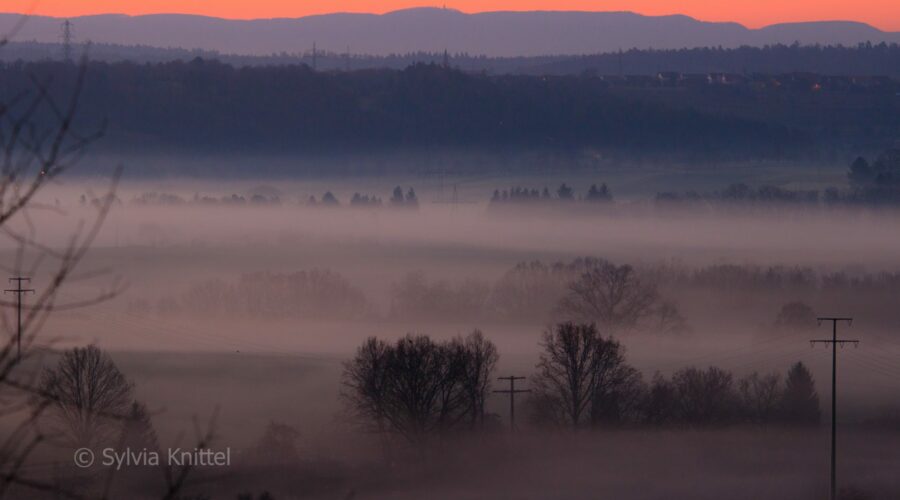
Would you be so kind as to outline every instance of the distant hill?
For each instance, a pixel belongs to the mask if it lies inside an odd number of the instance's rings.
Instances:
[[[321,50],[382,55],[414,51],[483,54],[489,56],[531,56],[557,54],[589,54],[635,48],[673,49],[689,47],[719,47],[758,46],[781,43],[854,45],[861,42],[900,43],[900,33],[882,31],[862,23],[840,21],[781,24],[751,30],[739,24],[704,22],[682,15],[652,17],[626,12],[499,12],[467,14],[447,9],[417,8],[380,15],[362,14],[331,14],[299,18],[239,21],[188,15],[150,15],[144,16],[102,15],[72,18],[76,41],[206,50],[242,55],[309,52],[315,42]],[[20,41],[59,42],[61,19],[36,16],[29,19],[14,38]],[[0,14],[0,31],[7,32],[18,22],[20,15]]]
[[[577,55],[513,57],[492,57],[454,53],[445,56],[443,52],[415,52],[383,56],[364,54],[347,54],[319,51],[315,59],[316,68],[321,71],[379,69],[403,69],[418,63],[447,64],[462,71],[492,74],[569,75],[656,75],[660,72],[675,72],[695,75],[708,73],[759,74],[775,75],[794,73],[840,76],[887,76],[900,79],[900,44],[876,44],[867,43],[848,46],[824,45],[771,45],[763,47],[669,49],[665,50],[632,49],[627,51]],[[92,61],[148,63],[191,61],[195,59],[216,60],[238,67],[300,65],[313,66],[312,54],[239,55],[193,49],[163,48],[94,43],[88,53]],[[10,42],[0,52],[0,62],[63,60],[64,49],[61,43],[24,42]]]

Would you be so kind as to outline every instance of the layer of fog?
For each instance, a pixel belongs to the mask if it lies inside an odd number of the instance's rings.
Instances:
[[[547,324],[484,324],[467,317],[456,321],[389,318],[392,285],[409,272],[423,271],[429,279],[459,283],[467,279],[494,281],[521,261],[565,262],[580,256],[599,256],[620,264],[647,265],[674,264],[691,269],[713,264],[808,266],[823,272],[899,272],[900,214],[891,211],[775,210],[764,212],[674,213],[655,209],[637,196],[617,202],[616,207],[591,213],[558,211],[497,214],[486,207],[494,182],[485,182],[450,195],[431,188],[421,189],[408,179],[340,184],[328,183],[278,184],[278,206],[145,206],[130,202],[145,191],[174,192],[188,200],[197,195],[248,194],[253,184],[124,185],[117,193],[122,202],[115,207],[81,269],[82,273],[103,272],[120,277],[129,287],[117,299],[91,308],[57,313],[45,329],[57,348],[94,342],[111,352],[149,406],[162,414],[154,420],[161,434],[170,438],[191,425],[191,418],[219,407],[222,439],[239,447],[252,444],[268,421],[275,419],[298,425],[309,450],[330,457],[337,448],[341,364],[367,336],[396,338],[411,331],[445,339],[480,327],[501,351],[499,373],[529,375],[534,371],[540,334]],[[815,374],[824,407],[829,401],[830,352],[807,344],[810,335],[767,337],[779,306],[793,297],[741,295],[715,302],[670,290],[693,329],[684,336],[622,335],[629,361],[649,378],[657,371],[669,374],[682,367],[717,365],[741,375],[755,371],[784,373],[792,362],[804,361]],[[192,284],[213,278],[229,281],[256,271],[284,273],[323,268],[339,273],[366,295],[378,313],[366,318],[288,319],[176,317],[128,312],[129,302],[181,296]],[[863,340],[859,348],[841,350],[842,405],[849,419],[860,421],[896,407],[892,397],[900,386],[887,359],[900,353],[900,337],[892,336],[891,316],[860,318],[845,334]],[[31,210],[29,222],[15,221],[21,232],[33,228],[44,243],[62,246],[79,220],[88,220],[93,211],[85,185],[56,186],[40,200],[46,208]],[[386,201],[394,184],[417,187],[419,210],[346,207],[353,192],[379,195]],[[73,302],[100,289],[94,280],[78,280],[59,299]],[[331,190],[345,205],[335,208],[305,206],[305,200]],[[818,310],[820,314],[854,315],[869,296],[840,310]],[[506,401],[496,397],[489,402],[489,411],[506,416]],[[727,447],[720,442],[697,448],[721,457]],[[591,485],[576,473],[571,491]],[[807,484],[790,484],[786,491],[807,491]],[[522,467],[546,467],[548,462],[537,460]],[[7,263],[15,256],[10,248],[3,251]],[[40,287],[43,276],[37,273],[33,286]],[[103,184],[95,183],[93,193],[102,193]],[[892,297],[875,297],[876,301],[891,303]],[[824,328],[811,336],[828,336]]]

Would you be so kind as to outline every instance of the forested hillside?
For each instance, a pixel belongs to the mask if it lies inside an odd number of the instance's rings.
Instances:
[[[98,147],[104,150],[297,153],[331,153],[428,150],[592,152],[603,157],[655,160],[686,160],[816,157],[827,154],[856,154],[888,148],[900,134],[900,89],[896,81],[791,75],[760,76],[727,83],[705,79],[697,85],[686,85],[683,76],[663,76],[617,81],[589,75],[548,77],[472,74],[435,65],[415,65],[403,70],[365,70],[346,72],[316,72],[304,65],[236,68],[216,61],[196,61],[147,64],[94,62],[87,65],[78,123],[85,131],[106,121],[107,136]],[[75,63],[7,63],[0,74],[1,97],[11,100],[35,78],[61,97],[70,92],[79,72]],[[29,103],[25,98],[14,105],[23,109]],[[48,109],[43,119],[56,119]]]

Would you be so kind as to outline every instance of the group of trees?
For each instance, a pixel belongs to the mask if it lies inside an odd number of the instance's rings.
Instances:
[[[403,320],[418,319],[453,321],[545,321],[558,318],[595,322],[614,332],[643,331],[674,333],[687,331],[687,324],[674,303],[664,297],[655,277],[627,265],[617,265],[603,259],[583,258],[571,262],[548,265],[538,262],[520,263],[493,284],[471,279],[455,284],[445,281],[430,281],[422,271],[409,273],[392,285],[389,316]],[[214,278],[195,283],[176,299],[162,299],[154,306],[158,314],[179,314],[188,311],[208,317],[247,316],[257,318],[362,318],[374,313],[365,295],[346,278],[332,270],[314,270],[289,273],[256,272],[243,274],[234,282]],[[150,313],[154,305],[145,300],[134,300],[129,304],[130,311],[143,314]]]
[[[743,183],[735,183],[720,191],[705,193],[690,191],[682,193],[674,192],[658,192],[654,200],[658,204],[668,206],[674,204],[695,206],[700,205],[711,205],[728,203],[759,207],[777,207],[783,205],[816,207],[896,205],[900,202],[900,149],[888,148],[881,153],[870,163],[865,157],[857,157],[850,165],[847,175],[849,187],[830,186],[822,190],[792,189],[769,185],[762,185],[755,188]]]
[[[603,337],[595,324],[569,322],[557,325],[544,334],[538,372],[532,379],[533,394],[529,404],[534,424],[573,428],[630,424],[635,425],[676,425],[699,426],[745,423],[760,424],[817,424],[820,418],[819,401],[811,375],[801,362],[791,367],[784,385],[777,374],[762,375],[754,373],[736,381],[732,374],[717,367],[702,368],[690,367],[677,371],[669,379],[657,373],[649,385],[644,382],[640,373],[626,362],[624,348],[611,337]]]
[[[454,285],[444,281],[429,281],[423,271],[416,271],[407,274],[391,286],[391,303],[389,313],[391,317],[414,319],[440,319],[449,320],[461,318],[468,318],[474,320],[491,318],[491,289],[489,285],[481,281],[469,279]]]
[[[821,417],[819,401],[812,375],[802,363],[793,364],[784,380],[777,373],[765,374],[753,373],[740,379],[720,368],[685,367],[667,378],[657,372],[649,384],[644,381],[641,372],[627,362],[624,347],[610,336],[603,336],[595,323],[562,322],[544,332],[536,375],[530,377],[531,392],[526,402],[530,423],[536,427],[567,428],[613,427],[622,425],[675,426],[715,426],[739,424],[768,425],[817,425]],[[496,347],[477,330],[467,337],[438,343],[423,335],[403,337],[393,344],[373,338],[368,339],[344,368],[343,397],[353,415],[370,430],[396,435],[413,444],[420,444],[430,435],[444,435],[447,431],[484,429],[485,407],[494,368],[499,358]]]
[[[664,297],[655,279],[628,265],[617,265],[603,259],[581,258],[566,264],[558,263],[549,266],[540,262],[519,263],[492,286],[480,281],[468,280],[454,286],[444,281],[429,282],[423,272],[411,273],[393,285],[391,315],[398,317],[443,319],[450,320],[459,318],[528,321],[546,321],[551,318],[580,320],[597,323],[616,332],[641,330],[662,333],[684,332],[688,328],[676,305]]]
[[[656,194],[655,203],[663,205],[669,205],[674,203],[685,204],[694,204],[703,203],[707,204],[724,203],[729,203],[745,205],[774,206],[789,204],[794,205],[811,205],[815,206],[820,204],[820,192],[816,190],[789,189],[771,185],[762,185],[755,188],[743,183],[736,183],[728,186],[723,190],[709,193],[701,193],[690,191],[682,193],[672,192],[661,192]]]
[[[363,293],[341,275],[332,271],[315,269],[290,273],[259,272],[242,274],[235,283],[216,278],[200,282],[190,287],[177,302],[164,307],[158,312],[181,313],[188,311],[208,317],[296,318],[359,318],[369,314],[370,307]]]
[[[697,426],[742,423],[765,425],[815,425],[820,422],[821,413],[818,395],[810,371],[799,361],[788,372],[785,381],[776,373],[764,374],[754,373],[736,380],[731,373],[716,367],[701,369],[693,367],[682,369],[667,379],[659,375],[655,376],[648,388],[644,417],[648,423]]]
[[[257,193],[250,194],[246,196],[234,193],[218,197],[195,193],[192,198],[185,198],[175,193],[157,192],[146,192],[132,198],[131,203],[138,205],[149,205],[156,206],[160,205],[175,206],[194,204],[195,205],[245,205],[249,204],[260,206],[282,204],[279,195],[268,195]],[[82,196],[81,201],[82,205],[87,202],[86,196]]]
[[[761,266],[749,264],[718,264],[696,267],[667,264],[632,266],[595,258],[578,258],[568,262],[521,261],[492,282],[470,277],[459,281],[431,279],[422,271],[409,272],[390,285],[388,310],[381,312],[374,308],[361,289],[345,276],[330,270],[314,270],[285,273],[259,272],[243,274],[233,281],[216,278],[192,283],[184,293],[170,297],[132,299],[127,306],[130,312],[142,314],[200,314],[217,317],[291,318],[365,318],[383,315],[391,319],[453,322],[528,323],[568,320],[592,322],[616,334],[629,332],[684,333],[691,329],[680,305],[672,299],[681,296],[686,304],[699,300],[738,301],[761,296],[783,310],[772,311],[774,331],[783,333],[815,327],[814,315],[806,300],[821,303],[858,301],[857,307],[874,315],[896,313],[889,303],[869,298],[891,296],[900,292],[900,273],[874,272],[822,271],[802,266]]]
[[[540,71],[561,74],[572,74],[586,71],[604,75],[655,75],[661,70],[688,74],[729,73],[754,77],[793,73],[808,74],[862,76],[872,75],[900,77],[900,64],[896,63],[900,51],[900,45],[883,43],[862,43],[850,46],[838,45],[795,45],[774,44],[761,47],[745,46],[735,48],[703,47],[676,49],[639,49],[574,57],[565,57],[534,64],[532,72]]]
[[[848,175],[848,180],[853,187],[862,188],[876,187],[895,188],[900,187],[900,149],[888,149],[880,154],[871,164],[864,157],[858,157],[852,162]]]
[[[443,436],[450,432],[483,428],[485,424],[485,404],[499,357],[496,347],[477,330],[466,336],[443,342],[437,342],[424,335],[407,335],[392,344],[375,338],[368,339],[358,350],[354,358],[345,364],[343,378],[343,397],[355,417],[372,431],[400,436],[410,443],[420,443],[433,436]]]
[[[853,189],[849,193],[833,195],[836,202],[879,205],[886,204],[895,205],[900,203],[900,148],[891,148],[880,153],[871,163],[863,157],[858,157],[852,162],[848,175],[848,181]]]
[[[418,199],[413,188],[409,187],[405,195],[401,186],[396,186],[393,191],[391,196],[388,201],[389,206],[395,208],[401,208],[414,209],[418,208]],[[349,205],[352,207],[381,207],[383,204],[381,198],[374,195],[361,194],[357,192],[352,195]],[[336,207],[341,205],[340,201],[331,191],[327,191],[320,200],[316,200],[315,196],[310,196],[307,201],[307,206],[315,206]]]
[[[599,187],[595,184],[591,185],[585,195],[577,198],[572,188],[563,182],[556,191],[555,195],[551,195],[550,191],[545,185],[542,190],[524,188],[517,186],[503,190],[495,189],[490,200],[491,205],[514,203],[529,203],[559,201],[566,202],[576,201],[595,202],[613,202],[613,197],[606,183],[602,183]]]

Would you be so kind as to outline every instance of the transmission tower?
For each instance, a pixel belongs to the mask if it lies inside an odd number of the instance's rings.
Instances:
[[[17,353],[17,359],[21,359],[21,348],[22,326],[22,298],[23,294],[36,292],[32,289],[22,289],[22,282],[30,282],[32,278],[24,277],[13,277],[8,279],[11,282],[16,282],[17,285],[15,289],[8,289],[4,290],[4,293],[15,293],[17,297],[16,307],[17,311],[17,329],[16,333]]]
[[[72,48],[72,44],[74,36],[71,22],[67,19],[62,24],[61,41],[62,39],[64,60],[67,62],[71,62]]]
[[[849,325],[852,325],[852,318],[848,317],[819,317],[817,320],[820,326],[823,322],[830,321],[832,324],[832,339],[815,339],[810,341],[812,345],[819,343],[830,345],[832,352],[832,380],[831,415],[831,447],[830,480],[830,496],[831,500],[836,500],[837,487],[836,470],[836,430],[837,416],[836,412],[837,404],[836,380],[837,362],[837,348],[839,344],[842,348],[845,344],[852,343],[855,347],[860,341],[849,339],[837,339],[837,326],[838,322],[845,322]]]

